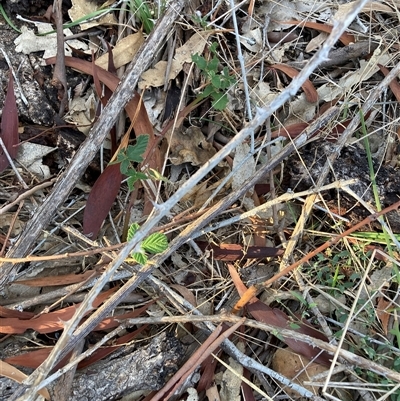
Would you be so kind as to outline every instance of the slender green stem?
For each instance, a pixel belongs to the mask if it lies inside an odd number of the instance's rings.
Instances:
[[[4,9],[2,4],[0,2],[0,13],[8,24],[9,24],[11,28],[13,28],[16,32],[21,33],[21,30],[18,29],[11,20],[6,13]]]

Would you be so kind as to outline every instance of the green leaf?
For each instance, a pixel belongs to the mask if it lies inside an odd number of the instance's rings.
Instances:
[[[139,163],[143,161],[143,157],[142,157],[146,150],[149,140],[149,136],[147,135],[140,135],[137,137],[137,141],[135,145],[129,145],[127,149],[127,157],[128,157],[130,161],[138,162]]]
[[[212,106],[217,110],[224,110],[228,103],[228,98],[226,94],[223,94],[215,92],[212,94],[211,95],[213,99],[212,104]]]
[[[212,71],[216,72],[219,64],[219,62],[218,58],[214,57],[208,62],[207,69],[208,71]]]
[[[130,162],[128,159],[124,159],[123,161],[122,159],[120,166],[120,170],[122,174],[127,175],[129,170]]]
[[[153,254],[161,253],[162,252],[168,248],[168,240],[165,234],[159,233],[153,233],[142,242],[141,247],[146,251]]]
[[[146,255],[142,252],[131,253],[132,258],[138,263],[142,265],[146,264],[148,259]]]
[[[203,97],[207,97],[211,95],[211,94],[215,92],[214,88],[210,85],[206,87],[202,94]]]
[[[206,70],[207,66],[207,62],[204,57],[201,56],[197,54],[195,54],[191,56],[192,60],[196,65],[199,69],[203,71]]]
[[[216,52],[217,46],[218,48],[218,44],[217,42],[213,42],[209,48],[210,52],[215,54]]]
[[[212,86],[214,86],[216,88],[220,89],[222,86],[222,81],[220,76],[218,75],[216,75],[212,77],[211,82]]]
[[[130,192],[131,191],[132,192],[134,188],[135,183],[139,180],[135,177],[137,176],[129,176],[127,180],[127,184]]]
[[[292,321],[289,325],[289,326],[292,330],[296,330],[300,328],[301,327],[297,324],[293,322]]]
[[[139,230],[140,226],[138,223],[132,223],[128,230],[127,237],[127,241],[130,241],[138,230]]]

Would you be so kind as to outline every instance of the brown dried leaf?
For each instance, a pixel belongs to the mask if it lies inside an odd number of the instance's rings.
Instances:
[[[260,301],[257,297],[253,297],[246,307],[249,313],[258,321],[273,325],[280,328],[290,328],[290,318],[282,311],[276,308],[272,308]],[[283,341],[288,345],[296,352],[310,359],[314,359],[315,362],[328,366],[330,365],[330,357],[328,353],[324,352],[320,353],[319,349],[315,348],[310,345],[291,338],[284,337]],[[324,335],[314,328],[303,322],[296,322],[298,332],[326,341],[328,340]],[[233,281],[240,296],[242,296],[247,289],[241,280],[236,270],[232,265],[228,264],[228,267]]]
[[[311,82],[311,81],[307,79],[302,86],[302,88],[305,94],[307,101],[311,103],[314,103],[318,101],[318,94],[314,86]],[[284,64],[274,64],[268,68],[272,69],[276,69],[284,73],[288,76],[293,79],[295,77],[300,73],[294,68]]]
[[[94,184],[87,200],[83,220],[83,233],[90,238],[96,238],[103,222],[107,216],[118,194],[122,179],[122,174],[120,170],[120,164],[110,164],[106,168]]]
[[[213,258],[217,260],[230,261],[234,261],[244,259],[255,258],[259,259],[269,257],[276,257],[281,255],[285,252],[281,249],[271,247],[249,246],[244,247],[238,244],[220,244],[219,246],[202,241],[195,241],[196,243],[203,252],[207,250],[212,250],[213,254]]]
[[[26,280],[21,280],[15,281],[16,284],[25,285],[32,287],[43,287],[56,286],[60,285],[64,286],[83,282],[89,278],[95,277],[101,273],[92,270],[88,270],[81,274],[71,274],[56,276],[50,276],[37,278]]]
[[[292,20],[289,20],[280,22],[282,24],[288,24],[292,25],[293,24],[298,26],[302,26],[322,32],[329,33],[331,33],[333,26],[325,24],[313,22],[303,21]],[[351,34],[344,32],[339,39],[343,45],[347,46],[348,45],[352,43],[355,43],[355,37]]]
[[[64,323],[72,318],[79,304],[78,304],[45,314],[40,315],[38,318],[29,320],[21,320],[17,318],[0,318],[0,333],[7,334],[23,334],[27,329],[31,329],[43,334],[44,334],[64,329]],[[96,297],[93,303],[93,309],[98,306],[113,293],[118,289],[116,287],[112,289],[102,293]]]
[[[114,48],[112,49],[112,53],[109,51],[101,56],[95,61],[96,65],[104,69],[111,71],[107,68],[109,55],[112,54],[114,62],[115,68],[119,68],[124,65],[130,62],[139,49],[142,44],[143,44],[144,40],[143,31],[138,32],[127,36],[118,41]]]
[[[10,72],[8,84],[7,94],[5,99],[2,113],[1,128],[0,136],[10,157],[13,158],[17,155],[19,142],[18,127],[18,113],[15,95],[14,92],[13,77],[11,72]],[[1,146],[0,149],[0,172],[1,172],[8,167],[9,163],[8,159]]]
[[[17,318],[22,320],[26,319],[30,319],[34,317],[34,313],[30,312],[25,312],[12,309],[9,309],[2,306],[0,306],[0,317],[5,318]]]
[[[19,383],[22,383],[28,376],[16,368],[1,360],[0,361],[0,374],[4,377],[6,377],[15,381]],[[50,400],[50,396],[46,388],[42,389],[37,392],[45,398],[45,399]]]
[[[400,102],[400,85],[397,79],[393,79],[390,83],[389,85],[391,89],[397,100],[398,101]],[[389,74],[389,70],[384,66],[380,64],[378,64],[378,66],[383,74],[386,76]]]
[[[386,336],[388,333],[388,329],[389,319],[391,315],[391,314],[388,310],[392,303],[392,301],[388,301],[386,300],[382,297],[380,297],[376,308],[377,310],[377,315],[379,319],[381,322],[384,333]]]
[[[277,349],[272,359],[272,368],[279,373],[305,388],[316,395],[319,395],[318,387],[312,386],[308,386],[303,384],[304,381],[309,381],[311,377],[326,371],[326,367],[316,363],[311,363],[310,360],[294,352],[289,348],[284,349]],[[284,387],[283,390],[290,396],[295,398],[300,396],[297,392],[288,387]]]

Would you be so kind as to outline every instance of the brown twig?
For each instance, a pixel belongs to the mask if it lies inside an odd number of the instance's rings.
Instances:
[[[51,83],[58,91],[58,99],[60,100],[59,117],[63,116],[67,103],[67,86],[66,73],[65,62],[64,39],[62,13],[61,6],[62,8],[62,0],[54,0],[53,7],[53,16],[56,27],[57,35],[57,49],[56,62]]]

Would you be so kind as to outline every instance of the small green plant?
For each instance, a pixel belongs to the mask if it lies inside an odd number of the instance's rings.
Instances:
[[[147,263],[148,257],[146,253],[155,254],[162,252],[168,248],[168,240],[165,234],[155,232],[141,242],[140,246],[141,250],[138,252],[132,252],[131,257],[138,263],[143,265]],[[127,238],[128,241],[130,241],[141,226],[137,223],[133,223],[129,228]]]
[[[213,55],[211,59],[207,61],[204,57],[198,54],[192,55],[192,60],[205,76],[209,83],[203,92],[198,96],[202,99],[210,96],[212,100],[212,106],[217,110],[223,110],[227,106],[228,100],[226,90],[236,83],[236,79],[229,74],[228,67],[225,66],[220,73],[219,67],[220,63],[216,55],[217,42],[213,42],[209,49],[212,55]]]
[[[148,34],[153,30],[154,24],[154,19],[155,17],[154,12],[145,1],[141,0],[130,0],[129,6],[133,14],[137,15],[137,17],[143,25],[144,32]]]
[[[144,180],[150,178],[148,174],[143,173],[136,170],[133,164],[136,163],[141,163],[143,160],[143,155],[147,147],[149,139],[149,135],[141,135],[137,137],[137,141],[135,145],[128,145],[127,148],[123,149],[118,153],[117,158],[114,163],[120,163],[120,169],[122,174],[128,177],[127,183],[130,191],[132,191],[135,183],[139,180],[143,179]]]
[[[197,14],[194,14],[192,17],[193,22],[199,25],[200,25],[201,28],[206,29],[208,24],[207,17],[208,16],[205,16],[203,17]]]

